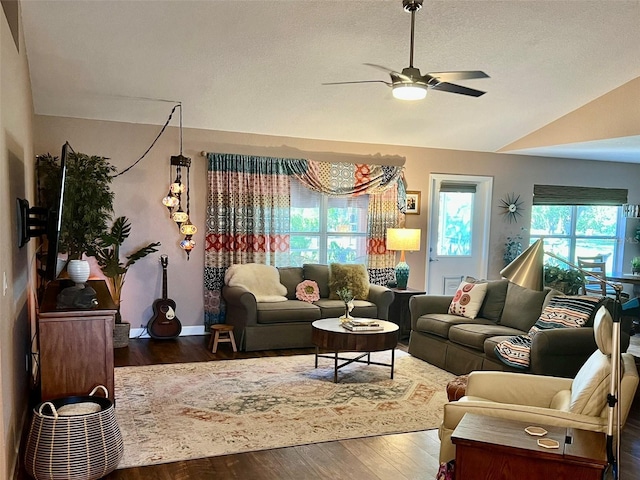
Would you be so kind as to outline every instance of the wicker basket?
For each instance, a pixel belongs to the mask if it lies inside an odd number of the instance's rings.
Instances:
[[[123,443],[120,431],[116,421],[113,403],[107,398],[93,396],[100,387],[108,396],[106,387],[98,386],[87,396],[61,398],[39,404],[34,410],[34,415],[28,436],[25,457],[25,466],[28,473],[36,480],[46,479],[53,480],[92,480],[100,478],[115,470],[123,455]]]

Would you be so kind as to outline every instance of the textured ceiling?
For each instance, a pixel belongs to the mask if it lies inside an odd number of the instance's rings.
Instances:
[[[477,69],[487,72],[491,78],[456,82],[488,93],[479,99],[431,90],[424,101],[409,103],[394,99],[384,83],[326,86],[322,82],[357,80],[389,80],[385,73],[362,64],[367,61],[400,70],[409,64],[410,15],[402,10],[402,0],[336,1],[212,1],[104,1],[22,0],[21,5],[36,113],[138,123],[163,124],[171,107],[161,102],[134,99],[140,97],[183,101],[185,127],[322,139],[494,152],[640,76],[640,0],[560,1],[425,1],[425,7],[416,14],[415,64],[422,72]],[[561,147],[541,145],[540,154],[607,160],[640,161],[640,136]]]

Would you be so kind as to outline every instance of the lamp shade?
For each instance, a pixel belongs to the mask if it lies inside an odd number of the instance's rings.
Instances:
[[[520,286],[534,290],[542,291],[544,283],[543,277],[544,251],[543,240],[539,239],[530,246],[521,254],[500,272],[503,277]]]
[[[388,228],[387,231],[386,247],[388,250],[401,251],[416,251],[420,250],[421,229]]]
[[[401,256],[400,261],[395,268],[396,280],[397,288],[406,290],[410,271],[409,266],[405,261],[405,250],[412,251],[416,251],[420,249],[420,241],[421,229],[389,228],[387,231],[386,247],[388,250],[401,251]]]

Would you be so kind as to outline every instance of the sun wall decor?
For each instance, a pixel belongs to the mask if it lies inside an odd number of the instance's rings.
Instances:
[[[505,219],[510,223],[517,223],[519,217],[523,217],[521,212],[523,203],[520,199],[520,195],[516,195],[515,193],[511,193],[506,195],[503,199],[500,199],[500,204],[499,206],[502,210],[501,214],[505,215]]]

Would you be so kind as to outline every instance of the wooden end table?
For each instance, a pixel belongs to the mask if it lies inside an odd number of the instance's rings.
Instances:
[[[350,331],[341,326],[338,317],[314,321],[312,325],[312,341],[316,347],[315,356],[315,368],[318,368],[318,358],[330,358],[334,360],[334,383],[338,382],[338,370],[343,367],[352,363],[363,363],[391,367],[391,379],[393,379],[394,361],[394,351],[398,341],[398,325],[388,321],[376,320],[384,329],[377,331]],[[391,364],[370,361],[370,352],[391,350]],[[346,358],[338,356],[340,352],[366,352],[354,358]],[[331,355],[320,355],[320,349],[334,353]],[[366,356],[367,360],[361,360]],[[340,364],[339,360],[345,362]]]
[[[472,480],[527,480],[552,478],[558,480],[601,480],[603,472],[607,465],[605,435],[601,433],[571,428],[541,425],[548,433],[542,437],[531,436],[523,430],[534,424],[474,414],[466,413],[454,431],[451,438],[456,447],[456,459],[455,474],[457,479]],[[537,445],[537,438],[546,438],[558,441],[559,448],[547,449]]]

